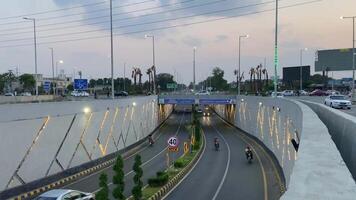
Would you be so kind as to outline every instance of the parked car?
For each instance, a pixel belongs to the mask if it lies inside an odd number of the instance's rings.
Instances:
[[[4,96],[14,96],[14,94],[12,93],[5,93]]]
[[[284,96],[282,92],[277,92],[275,95],[275,92],[272,92],[271,96],[274,97],[281,98],[285,97]]]
[[[204,90],[198,92],[194,95],[210,95],[210,93],[208,91]]]
[[[326,93],[328,96],[331,95],[340,95],[340,92],[339,92],[335,90],[327,90]]]
[[[128,93],[125,91],[120,91],[116,93],[115,92],[115,96],[128,96]]]
[[[308,96],[309,94],[307,91],[303,90],[299,90],[299,94],[302,96]]]
[[[19,95],[23,96],[31,96],[33,95],[29,92],[24,92]]]
[[[85,91],[79,91],[75,90],[71,92],[71,96],[78,97],[88,97],[89,95],[89,93]]]
[[[55,189],[44,193],[34,199],[35,200],[77,200],[93,200],[95,199],[95,195],[90,193],[86,193],[74,190],[64,189]]]
[[[319,89],[317,89],[313,91],[308,95],[311,96],[327,96],[326,92]]]
[[[351,109],[352,102],[351,104],[351,102],[346,96],[342,95],[330,95],[324,100],[324,104],[333,108],[344,108]]]
[[[290,90],[285,90],[282,92],[283,96],[294,96],[294,91]]]

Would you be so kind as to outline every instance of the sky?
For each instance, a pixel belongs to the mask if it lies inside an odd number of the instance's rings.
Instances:
[[[196,56],[196,81],[204,80],[211,72],[214,67],[221,67],[225,72],[225,78],[229,81],[235,80],[233,72],[237,67],[238,59],[238,36],[247,34],[251,37],[241,40],[241,68],[247,79],[249,69],[265,62],[270,75],[273,71],[275,18],[273,10],[275,0],[113,0],[114,54],[114,77],[123,76],[126,62],[126,78],[130,75],[132,67],[140,67],[144,72],[152,63],[152,40],[143,36],[147,34],[155,35],[156,65],[158,73],[166,72],[176,75],[178,82],[188,83],[192,81],[193,47],[197,47]],[[84,78],[110,77],[110,56],[109,17],[109,0],[3,0],[0,9],[0,73],[18,69],[19,73],[34,73],[34,51],[32,22],[21,19],[26,16],[36,18],[38,46],[38,72],[50,77],[52,73],[50,48],[54,49],[55,61],[64,60],[57,66],[71,76],[79,71],[83,72]],[[314,74],[315,50],[324,49],[350,48],[352,44],[352,20],[341,20],[340,16],[356,16],[356,0],[281,0],[280,7],[279,16],[279,48],[280,64],[277,74],[282,75],[282,67],[295,66],[300,65],[300,49],[309,48],[303,54],[303,65],[311,65]],[[349,72],[334,72],[334,78],[351,77],[353,73]],[[312,3],[296,6],[290,6],[312,1]],[[144,81],[148,77],[144,74]]]

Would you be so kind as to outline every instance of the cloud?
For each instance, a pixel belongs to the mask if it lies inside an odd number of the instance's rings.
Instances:
[[[202,45],[203,41],[201,39],[194,37],[190,36],[186,36],[182,38],[182,42],[188,46],[195,47],[193,46],[197,47],[200,47]]]
[[[240,13],[242,14],[248,12],[255,11],[261,7],[251,7],[240,9],[232,10],[225,12],[221,12],[209,13],[209,12],[233,8],[262,2],[262,0],[245,1],[241,0],[151,0],[134,0],[136,1],[129,0],[119,1],[113,1],[113,13],[114,27],[115,33],[121,34],[154,29],[175,25],[188,22],[193,22],[199,19],[199,20],[210,17],[219,17],[235,15]],[[73,1],[71,0],[52,0],[59,7],[63,8],[72,6],[85,5],[89,3],[100,3],[92,6],[84,6],[83,9],[85,14],[83,14],[82,19],[106,16],[108,16],[103,18],[88,20],[83,20],[81,24],[89,24],[100,21],[107,22],[93,25],[94,26],[109,31],[109,8],[109,1],[102,4],[103,0],[93,0],[89,2],[82,0]],[[196,16],[196,17],[183,18],[176,20],[164,20],[167,19],[172,19],[187,16]],[[94,12],[99,9],[104,11],[101,12]],[[151,23],[149,22],[162,21],[158,23]],[[122,6],[125,5],[129,5],[136,4],[132,6]],[[63,20],[68,20],[68,18],[64,18]]]

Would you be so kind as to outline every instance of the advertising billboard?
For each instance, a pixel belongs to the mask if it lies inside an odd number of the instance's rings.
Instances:
[[[288,83],[294,82],[295,81],[299,81],[300,79],[300,71],[302,67],[302,80],[305,81],[309,80],[310,78],[310,66],[297,66],[295,67],[284,67],[283,70],[283,82]]]
[[[347,48],[345,49],[341,49],[323,50],[319,50],[316,52],[315,59],[315,72],[330,71],[341,71],[352,70],[352,52],[353,54],[352,48]]]

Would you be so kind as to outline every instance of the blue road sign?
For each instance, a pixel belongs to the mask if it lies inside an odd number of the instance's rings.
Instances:
[[[164,104],[171,104],[186,105],[190,105],[195,104],[195,99],[177,99],[165,98],[164,100]]]
[[[51,82],[49,81],[45,81],[43,84],[43,88],[45,92],[49,92],[51,87]]]
[[[212,105],[223,105],[232,104],[234,103],[233,99],[200,99],[199,102],[199,104]]]
[[[77,90],[87,90],[88,88],[88,80],[86,79],[74,79],[74,89]]]

